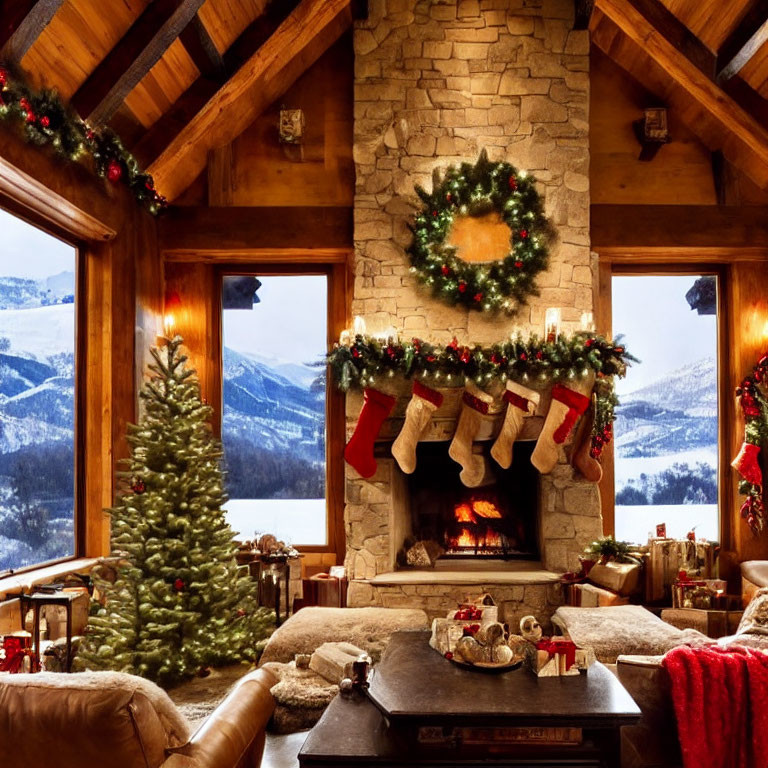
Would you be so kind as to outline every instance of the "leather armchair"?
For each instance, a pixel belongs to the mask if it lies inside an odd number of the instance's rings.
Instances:
[[[146,681],[138,681],[131,676],[108,673],[88,673],[114,675],[89,686],[78,684],[83,672],[70,675],[49,673],[0,677],[0,764],[5,768],[81,768],[85,766],[108,765],[112,768],[258,768],[263,754],[266,726],[275,707],[270,689],[278,681],[268,670],[257,670],[245,676],[196,732],[188,739],[184,721],[161,690]]]
[[[746,561],[741,564],[742,590],[742,603],[745,608],[748,605],[757,590],[768,585],[768,561],[764,560],[754,560],[752,561]]]

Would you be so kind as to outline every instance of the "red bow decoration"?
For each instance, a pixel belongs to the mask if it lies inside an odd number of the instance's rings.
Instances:
[[[565,654],[565,668],[567,672],[575,662],[576,645],[571,641],[565,640],[543,639],[536,643],[536,649],[546,651],[551,657],[557,654]]]

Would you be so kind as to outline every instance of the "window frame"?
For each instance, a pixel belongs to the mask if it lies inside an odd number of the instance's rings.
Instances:
[[[296,262],[271,259],[260,262],[217,264],[214,282],[216,288],[215,307],[215,357],[218,367],[218,376],[214,377],[216,410],[215,431],[221,439],[221,423],[223,412],[223,309],[221,303],[224,275],[250,275],[258,277],[301,275],[325,275],[327,279],[327,343],[329,348],[338,339],[341,332],[348,325],[347,292],[347,262]],[[345,397],[334,385],[329,374],[327,379],[325,412],[326,420],[326,545],[305,545],[297,541],[295,547],[303,553],[335,553],[337,559],[345,553],[344,503],[344,472],[343,451],[345,443]]]
[[[0,578],[27,573],[83,558],[86,553],[87,521],[85,505],[85,440],[87,339],[88,330],[86,306],[87,276],[87,264],[84,245],[65,230],[53,224],[43,216],[37,216],[14,200],[0,195],[0,208],[9,214],[61,241],[74,249],[75,291],[74,311],[75,315],[74,323],[75,333],[74,348],[75,352],[74,371],[74,432],[73,436],[74,476],[73,504],[74,550],[73,554],[60,558],[43,561],[19,568],[0,572]]]
[[[728,365],[730,358],[730,318],[728,310],[728,302],[724,300],[728,289],[729,271],[725,265],[702,262],[693,263],[681,262],[658,262],[652,258],[615,262],[601,257],[599,265],[597,326],[600,333],[610,338],[622,329],[612,329],[612,277],[617,276],[699,276],[714,275],[717,279],[717,383],[718,405],[717,411],[718,457],[717,479],[718,489],[718,517],[719,543],[723,546],[725,541],[730,540],[730,517],[727,511],[731,509],[733,502],[733,492],[730,474],[729,447],[734,426],[725,416],[725,408],[731,397],[728,380]],[[613,536],[615,532],[615,463],[614,442],[612,441],[602,455],[603,476],[599,484],[603,521],[603,534]],[[627,338],[628,350],[632,352],[632,339]]]

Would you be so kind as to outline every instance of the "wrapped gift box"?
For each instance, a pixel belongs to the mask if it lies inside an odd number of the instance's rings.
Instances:
[[[695,580],[712,579],[716,577],[716,561],[719,548],[714,542],[665,539],[653,539],[649,545],[649,557],[646,572],[646,601],[651,602],[667,601],[671,605],[673,584],[677,581],[680,571],[685,571],[689,578]]]

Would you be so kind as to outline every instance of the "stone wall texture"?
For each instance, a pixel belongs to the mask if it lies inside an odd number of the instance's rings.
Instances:
[[[369,334],[394,327],[403,338],[415,336],[444,344],[456,335],[461,343],[493,343],[515,330],[542,333],[546,307],[560,307],[564,332],[576,330],[583,312],[592,311],[596,273],[589,248],[589,149],[588,145],[589,43],[587,31],[573,31],[573,0],[369,0],[369,19],[357,23],[354,33],[355,65],[355,278],[352,312],[365,318]],[[550,267],[536,279],[540,290],[514,317],[492,316],[451,307],[432,298],[412,277],[405,249],[412,238],[408,225],[419,205],[415,184],[431,189],[432,171],[465,161],[474,162],[483,148],[492,160],[506,160],[536,177],[546,210],[558,236],[550,250]],[[350,604],[428,605],[436,615],[454,604],[456,595],[442,586],[372,586],[369,579],[393,568],[395,550],[401,545],[391,534],[397,467],[385,459],[376,477],[364,481],[347,467],[347,564],[351,579]],[[558,467],[541,479],[540,530],[544,566],[561,572],[578,566],[577,556],[586,543],[602,533],[598,489],[582,481],[567,463],[564,450]],[[510,616],[530,608],[547,614],[559,598],[551,587],[507,587]],[[359,394],[348,396],[348,429],[353,430],[361,404]],[[394,417],[401,416],[407,396],[399,401]]]

